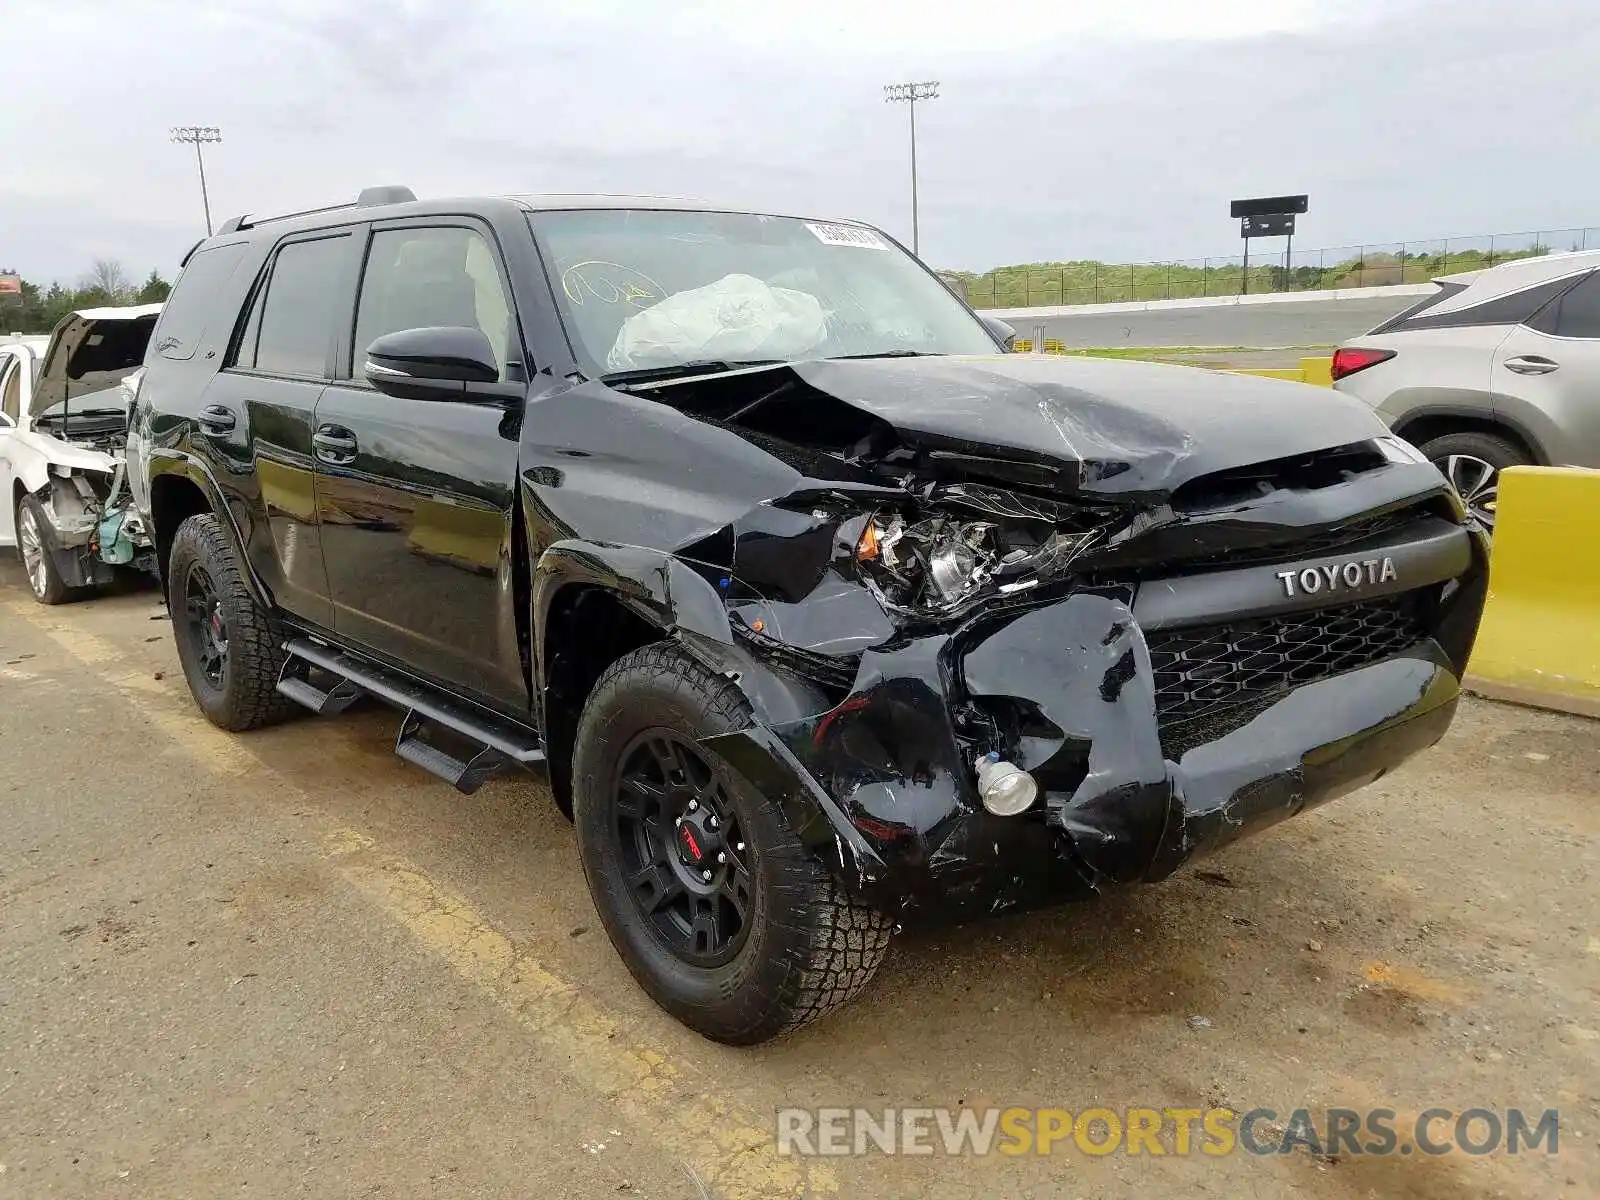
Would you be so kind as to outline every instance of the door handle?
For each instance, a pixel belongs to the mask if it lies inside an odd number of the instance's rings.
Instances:
[[[325,423],[315,431],[312,441],[316,456],[320,460],[333,465],[349,465],[355,461],[358,449],[358,443],[353,433],[344,427]]]
[[[1524,375],[1538,375],[1550,373],[1558,369],[1560,365],[1553,360],[1539,355],[1524,355],[1507,358],[1503,364],[1507,370]]]
[[[211,404],[203,407],[198,415],[197,422],[206,435],[221,436],[233,431],[237,423],[236,415],[229,409],[221,405]]]

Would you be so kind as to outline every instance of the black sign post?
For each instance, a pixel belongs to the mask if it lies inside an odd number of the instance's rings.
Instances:
[[[1285,266],[1285,281],[1287,280],[1292,252],[1292,238],[1295,231],[1295,215],[1308,212],[1308,195],[1296,195],[1235,200],[1231,202],[1230,215],[1241,221],[1241,237],[1245,239],[1243,269],[1242,294],[1248,294],[1249,278],[1248,272],[1250,239],[1255,237],[1282,236],[1286,237]]]

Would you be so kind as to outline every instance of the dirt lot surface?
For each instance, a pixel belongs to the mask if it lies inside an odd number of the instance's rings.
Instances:
[[[391,755],[396,716],[378,707],[234,738],[207,725],[190,702],[155,592],[134,592],[49,610],[32,603],[12,557],[0,563],[0,1197],[769,1197],[1421,1197],[1442,1200],[1600,1195],[1600,872],[1600,724],[1469,701],[1446,743],[1372,787],[1228,850],[1167,882],[1080,907],[900,939],[869,993],[817,1027],[755,1052],[723,1049],[682,1030],[642,996],[599,931],[576,861],[572,832],[537,779],[503,780],[466,799]],[[1065,1141],[1051,1155],[794,1159],[774,1153],[774,1112],[780,1105],[1030,1107],[1393,1108],[1401,1131],[1424,1108],[1560,1109],[1558,1154],[1088,1155]]]

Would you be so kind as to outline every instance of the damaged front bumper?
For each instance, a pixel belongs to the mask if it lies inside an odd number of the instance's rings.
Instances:
[[[981,615],[949,633],[902,639],[865,653],[849,695],[822,714],[720,736],[710,742],[727,761],[787,810],[801,837],[835,864],[851,887],[904,918],[962,919],[1086,897],[1112,885],[1163,878],[1189,859],[1368,783],[1444,735],[1452,718],[1487,585],[1486,545],[1480,535],[1458,527],[1445,560],[1434,546],[1435,578],[1424,588],[1341,606],[1227,617],[1233,675],[1184,654],[1222,636],[1183,610],[1182,589],[1146,585],[1143,597],[1081,591],[1057,602]],[[1041,799],[1023,816],[999,817],[983,809],[974,780],[974,725],[1001,732],[1008,759],[1035,776]]]
[[[108,475],[63,469],[52,475],[47,485],[35,493],[46,521],[41,531],[44,550],[50,554],[57,574],[68,588],[110,584],[119,565],[155,572],[154,546],[124,484],[125,466],[120,460]]]

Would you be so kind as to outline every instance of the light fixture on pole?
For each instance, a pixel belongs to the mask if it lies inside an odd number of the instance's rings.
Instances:
[[[938,98],[939,81],[923,81],[886,85],[884,89],[886,102],[907,102],[910,114],[913,253],[919,253],[919,243],[915,106],[917,101],[926,101]]]
[[[176,143],[188,143],[194,145],[197,159],[208,238],[212,233],[212,226],[201,145],[207,143],[219,143],[223,140],[218,127],[180,126],[171,128],[171,140]]]

